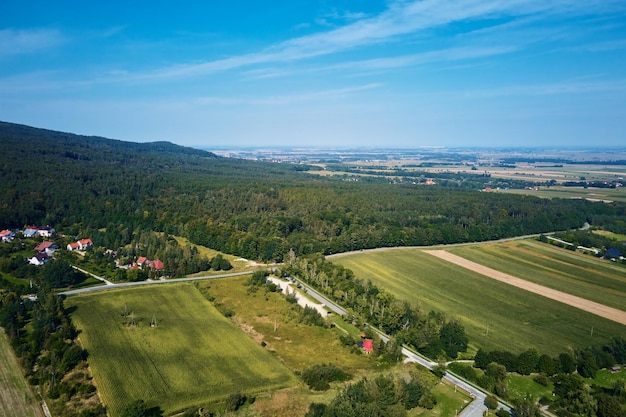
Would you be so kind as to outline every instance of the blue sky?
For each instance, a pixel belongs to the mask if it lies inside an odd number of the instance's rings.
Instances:
[[[626,145],[626,3],[622,0],[466,0],[378,1],[374,0],[270,1],[176,1],[88,2],[62,1],[0,2],[0,120],[76,133],[136,141],[166,140],[195,147],[254,146],[497,146]]]

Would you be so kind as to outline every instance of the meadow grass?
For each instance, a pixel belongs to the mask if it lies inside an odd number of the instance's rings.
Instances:
[[[42,417],[41,407],[35,398],[26,381],[23,375],[17,359],[13,353],[9,340],[4,331],[0,328],[0,414],[4,417]]]
[[[577,309],[489,278],[437,258],[418,249],[403,248],[386,251],[363,252],[332,258],[332,262],[340,264],[354,271],[357,278],[371,281],[394,294],[398,298],[420,306],[424,313],[433,310],[444,312],[449,319],[458,319],[464,326],[472,348],[483,348],[487,350],[505,350],[519,353],[533,347],[543,353],[555,355],[570,349],[605,343],[612,336],[626,337],[626,327]]]
[[[522,398],[529,396],[537,400],[544,396],[549,398],[551,397],[554,386],[551,381],[546,387],[539,384],[533,380],[533,376],[527,375],[522,375],[515,373],[507,373],[507,382],[509,397],[510,399],[518,398]]]
[[[607,369],[599,370],[594,378],[588,378],[586,379],[589,385],[597,385],[606,388],[613,388],[615,382],[619,380],[626,381],[626,368],[622,366],[618,372],[613,372]]]
[[[296,372],[300,372],[316,364],[331,363],[356,376],[366,371],[380,369],[380,364],[374,359],[362,354],[356,354],[340,343],[338,335],[346,333],[339,328],[330,329],[325,327],[306,325],[298,322],[300,307],[287,302],[283,294],[276,292],[268,292],[263,289],[250,293],[246,284],[248,276],[202,281],[197,283],[201,291],[211,297],[220,310],[234,312],[233,320],[259,343],[266,342],[266,349],[270,351],[291,369]],[[331,315],[328,320],[340,319]],[[340,323],[341,327],[348,325]]]
[[[408,413],[409,416],[430,417],[455,417],[471,402],[471,398],[463,392],[452,387],[446,384],[441,383],[434,386],[431,391],[435,396],[437,400],[437,405],[432,410],[424,409],[420,407],[416,408]]]
[[[596,234],[604,236],[617,241],[626,241],[626,234],[622,234],[614,233],[610,231],[602,230],[593,230],[593,233]]]
[[[533,240],[521,240],[501,243],[455,247],[446,250],[462,257],[513,276],[622,310],[626,310],[626,267],[604,260]]]
[[[90,355],[88,359],[99,392],[111,416],[119,416],[124,407],[133,400],[142,399],[150,406],[159,406],[168,413],[221,400],[236,392],[251,393],[281,388],[298,384],[295,376],[269,353],[242,332],[212,306],[192,284],[173,284],[150,287],[133,288],[73,296],[66,299],[66,306],[72,311],[72,318],[80,332],[79,340]],[[151,327],[152,318],[156,318],[157,327]]]

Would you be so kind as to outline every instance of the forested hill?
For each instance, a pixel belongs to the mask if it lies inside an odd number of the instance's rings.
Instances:
[[[306,165],[274,164],[216,157],[211,153],[166,143],[134,143],[63,133],[0,122],[0,228],[18,228],[27,224],[50,225],[65,233],[91,237],[97,245],[114,249],[130,243],[138,230],[161,231],[187,237],[193,242],[252,259],[279,260],[292,248],[299,254],[316,252],[333,253],[363,248],[402,245],[421,245],[484,240],[579,227],[586,221],[617,228],[624,227],[625,205],[596,203],[580,200],[548,200],[516,195],[483,193],[464,188],[455,181],[429,187],[413,185],[411,181],[391,184],[385,179],[370,178],[359,182],[314,177],[306,174]]]
[[[100,137],[78,135],[4,122],[0,121],[0,144],[9,151],[25,150],[23,145],[29,146],[25,149],[36,155],[45,155],[50,153],[53,157],[89,160],[103,161],[121,158],[123,154],[132,153],[136,155],[182,155],[218,158],[215,154],[209,152],[181,146],[165,141],[142,143],[128,142]]]

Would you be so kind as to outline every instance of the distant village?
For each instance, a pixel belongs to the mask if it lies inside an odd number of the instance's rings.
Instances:
[[[62,248],[53,239],[57,235],[55,229],[49,226],[27,226],[23,229],[17,229],[11,230],[7,229],[0,231],[0,241],[5,242],[12,242],[15,238],[34,239],[38,238],[43,240],[35,246],[33,255],[27,258],[28,263],[37,266],[41,266],[47,263],[54,257],[54,253]],[[140,255],[137,259],[126,264],[121,264],[117,259],[115,263],[118,268],[127,269],[141,269],[148,268],[157,271],[164,269],[164,263],[158,259],[152,260]],[[65,250],[73,252],[84,253],[93,247],[93,241],[89,238],[83,238],[67,244]],[[117,253],[108,249],[105,253],[115,257]]]

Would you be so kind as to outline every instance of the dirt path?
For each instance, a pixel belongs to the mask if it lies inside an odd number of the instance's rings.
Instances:
[[[493,269],[471,261],[443,250],[426,250],[424,252],[467,269],[508,284],[574,307],[621,324],[626,325],[626,312],[615,308],[610,307],[579,297],[524,280],[516,277]]]

